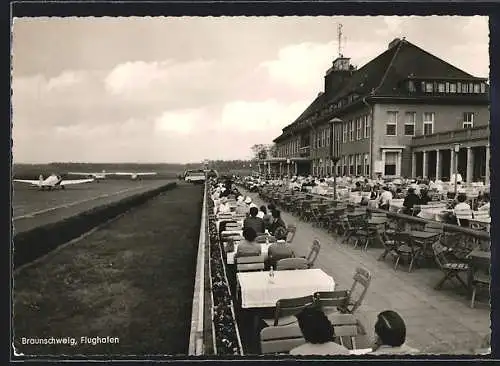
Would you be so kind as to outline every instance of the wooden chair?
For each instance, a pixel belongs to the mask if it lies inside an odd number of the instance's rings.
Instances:
[[[328,316],[328,317],[334,328],[334,340],[335,342],[352,350],[357,348],[356,345],[356,338],[359,334],[358,327],[358,321],[354,315],[350,314],[342,314],[336,313]]]
[[[397,270],[398,265],[401,258],[406,258],[408,261],[408,272],[411,272],[415,259],[417,259],[421,253],[422,247],[415,242],[413,240],[410,234],[405,232],[400,233],[396,234],[396,240],[397,244],[395,248],[396,256],[394,270]]]
[[[473,220],[472,214],[472,210],[470,209],[464,209],[462,210],[454,210],[455,218],[456,216],[457,224],[460,226],[468,226],[469,222],[469,220]]]
[[[276,268],[278,271],[281,270],[294,270],[307,269],[309,268],[309,264],[307,260],[308,259],[298,257],[296,258],[287,258],[281,259],[277,261]]]
[[[296,315],[302,311],[305,308],[314,304],[314,299],[312,295],[310,295],[301,297],[285,299],[281,299],[276,302],[274,317],[273,319],[262,319],[268,326],[276,326],[287,325],[292,324],[297,322]]]
[[[435,287],[436,290],[439,290],[447,280],[451,280],[453,278],[457,279],[463,287],[464,286],[467,290],[467,286],[458,274],[466,272],[470,269],[467,263],[462,262],[456,258],[454,258],[452,253],[449,248],[444,246],[440,242],[436,241],[432,246],[436,262],[445,275],[438,283]]]
[[[281,326],[270,326],[262,329],[260,333],[260,350],[261,354],[268,354],[287,353],[294,348],[303,344],[306,342],[297,323]]]
[[[491,283],[490,265],[490,261],[483,258],[478,258],[474,257],[470,265],[472,290],[470,307],[474,309],[475,300],[477,291],[480,287],[485,288],[483,287],[489,288]]]
[[[338,313],[338,308],[345,306],[349,298],[349,294],[347,290],[338,290],[336,291],[325,291],[315,292],[313,295],[315,302],[315,306],[321,308],[325,314],[334,313]]]
[[[310,251],[305,259],[307,260],[308,266],[310,268],[312,268],[316,260],[318,255],[321,248],[321,245],[319,240],[318,239],[314,239]]]
[[[265,260],[264,256],[245,256],[241,257],[237,257],[235,258],[236,268],[238,272],[262,271],[264,270],[264,260]]]
[[[296,232],[297,229],[295,225],[289,224],[287,228],[287,233],[286,242],[289,244],[293,242]]]
[[[353,279],[353,283],[348,293],[349,295],[345,305],[339,308],[342,313],[346,313],[353,314],[361,304],[365,296],[369,286],[371,282],[371,276],[370,272],[365,269],[358,267],[355,272]],[[355,297],[355,289],[359,287],[363,288],[357,300]]]

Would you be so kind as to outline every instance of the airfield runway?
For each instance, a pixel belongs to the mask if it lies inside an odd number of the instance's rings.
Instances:
[[[27,186],[21,183],[14,183],[12,204],[13,208],[13,224],[15,233],[26,231],[42,225],[49,224],[101,205],[116,201],[135,194],[151,190],[166,184],[173,180],[144,180],[140,181],[124,180],[104,180],[102,181],[79,185],[69,186],[64,190],[41,191],[34,187]]]

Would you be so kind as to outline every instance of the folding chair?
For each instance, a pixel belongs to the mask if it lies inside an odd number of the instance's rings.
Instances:
[[[287,325],[292,324],[297,322],[297,319],[295,315],[299,313],[305,308],[314,304],[314,299],[312,295],[307,296],[285,299],[281,299],[276,302],[274,317],[273,319],[262,319],[268,326],[276,326]]]
[[[260,350],[261,354],[266,354],[287,353],[294,348],[305,343],[306,342],[297,323],[281,326],[270,326],[262,329],[260,333]]]
[[[351,350],[356,349],[356,337],[359,333],[358,328],[358,321],[354,315],[350,314],[340,314],[338,313],[329,315],[328,317],[334,328],[334,340],[341,345]]]
[[[278,271],[281,270],[293,270],[308,269],[309,267],[309,262],[304,258],[296,257],[298,258],[287,258],[281,259],[277,261],[276,268]]]
[[[315,301],[315,306],[319,307],[325,314],[334,313],[338,313],[338,308],[343,306],[347,303],[349,296],[348,290],[338,290],[336,291],[325,291],[315,292],[313,296]]]
[[[289,224],[287,228],[287,233],[286,242],[289,244],[293,242],[296,232],[297,229],[295,225]]]
[[[245,256],[241,257],[237,257],[235,258],[236,268],[238,272],[262,271],[264,270],[264,256]]]
[[[469,269],[469,264],[462,262],[456,258],[452,258],[453,256],[452,252],[448,248],[444,246],[439,242],[435,242],[432,246],[436,262],[444,274],[444,276],[438,283],[435,287],[436,290],[439,290],[447,280],[450,280],[454,278],[457,279],[462,286],[467,289],[467,285],[465,283],[460,277],[460,273],[466,273]]]
[[[309,268],[312,268],[319,253],[321,246],[320,242],[318,239],[314,239],[310,251],[305,259],[307,260]]]
[[[353,283],[348,293],[349,295],[345,305],[339,307],[339,312],[346,313],[353,314],[361,304],[365,296],[369,286],[371,282],[371,276],[370,272],[365,269],[358,267],[355,272],[353,279]],[[355,299],[355,290],[358,286],[362,288],[361,293],[357,299]]]

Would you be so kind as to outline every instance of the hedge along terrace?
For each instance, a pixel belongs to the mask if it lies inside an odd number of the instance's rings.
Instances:
[[[180,185],[175,189],[161,194],[73,244],[52,252],[41,260],[16,272],[14,279],[14,299],[13,318],[14,340],[17,350],[26,354],[81,355],[104,355],[111,359],[115,355],[184,355],[188,353],[191,310],[195,279],[196,259],[199,237],[202,200],[202,186]],[[22,337],[30,338],[53,337],[73,337],[80,343],[76,346],[58,345],[21,345]],[[80,340],[84,337],[119,337],[119,343],[101,343],[93,346]]]
[[[59,246],[80,236],[92,229],[112,219],[134,207],[142,204],[161,193],[176,187],[176,183],[172,182],[165,185],[147,192],[143,192],[111,203],[96,207],[60,221],[19,233],[14,238],[14,268],[17,268],[38,258],[50,252]]]

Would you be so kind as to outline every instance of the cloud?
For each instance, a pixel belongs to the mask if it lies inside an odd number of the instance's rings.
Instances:
[[[300,101],[289,104],[283,104],[274,99],[257,102],[239,101],[232,101],[224,106],[221,114],[220,127],[224,130],[231,129],[244,132],[251,131],[265,131],[269,132],[271,141],[274,137],[271,133],[279,133],[282,127],[296,119],[301,112],[307,107],[310,101]]]
[[[104,81],[107,91],[112,94],[127,97],[134,97],[143,92],[167,94],[176,92],[185,86],[188,81],[193,82],[205,77],[210,74],[213,62],[200,59],[187,62],[177,62],[173,60],[168,60],[157,62],[146,62],[140,61],[123,63],[118,65],[106,76]]]
[[[56,89],[65,89],[73,86],[83,81],[84,77],[84,73],[78,73],[74,71],[65,71],[58,76],[53,78],[49,79],[46,84],[46,89],[49,91]]]
[[[304,43],[289,45],[279,50],[278,59],[263,62],[259,65],[267,70],[271,78],[286,83],[295,88],[308,88],[319,89],[321,86],[321,77],[317,76],[324,74],[328,68],[334,54],[334,42],[324,44],[318,43],[307,42]]]
[[[201,110],[182,110],[180,111],[167,111],[160,115],[155,121],[155,127],[157,131],[169,133],[173,133],[185,135],[193,131],[202,121],[203,111]]]

